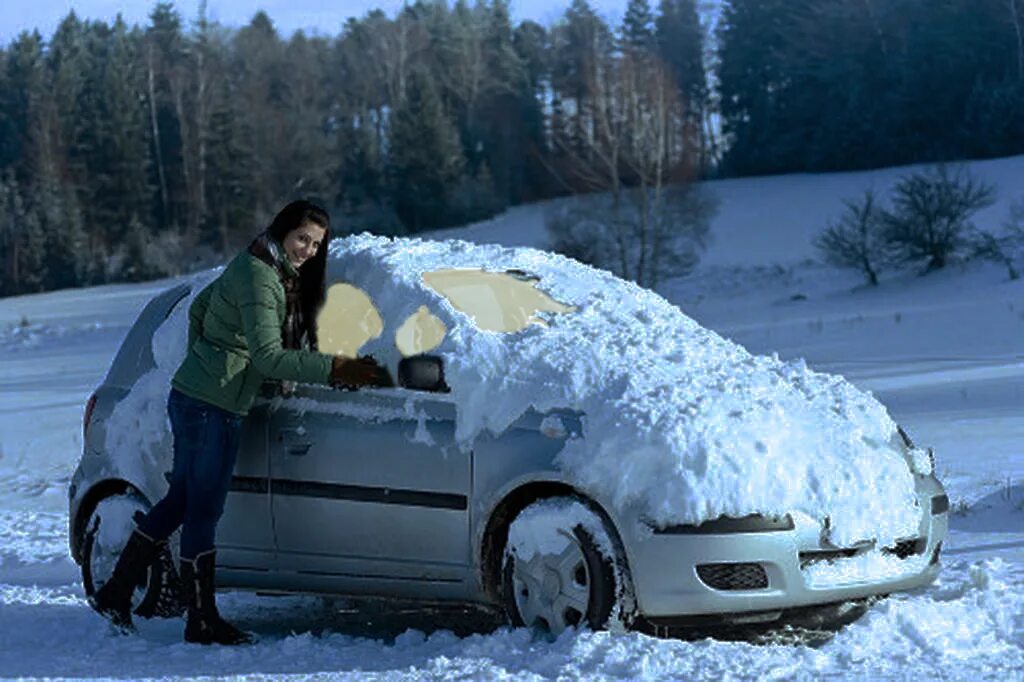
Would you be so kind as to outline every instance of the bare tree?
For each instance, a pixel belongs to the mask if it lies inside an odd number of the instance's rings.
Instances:
[[[375,35],[372,57],[380,71],[387,95],[387,99],[392,109],[396,108],[404,102],[412,70],[419,67],[416,61],[427,47],[427,39],[422,26],[410,15],[403,11],[392,21],[381,25],[379,30]]]
[[[194,77],[194,118],[195,122],[193,140],[195,151],[189,156],[194,160],[195,168],[189,194],[190,199],[189,226],[191,230],[196,231],[207,216],[207,192],[206,185],[207,163],[207,152],[210,135],[211,64],[208,54],[211,50],[211,27],[207,17],[207,0],[200,0],[194,35],[191,45],[195,68]]]
[[[970,235],[973,230],[970,219],[978,211],[994,203],[996,192],[994,186],[977,179],[961,166],[954,169],[941,165],[901,178],[894,187],[892,196],[893,210],[885,216],[887,240],[898,249],[905,262],[926,261],[925,272],[943,268],[950,259],[967,251],[971,245]]]
[[[684,182],[692,176],[697,143],[680,132],[686,129],[685,107],[671,73],[658,61],[648,56],[640,58],[628,52],[596,69],[589,86],[591,106],[589,124],[576,139],[555,140],[564,156],[570,160],[569,171],[580,185],[591,191],[605,193],[605,198],[593,198],[548,216],[547,224],[558,250],[614,271],[647,287],[654,287],[660,278],[670,274],[681,274],[696,264],[696,255],[705,245],[716,203],[696,188],[682,184],[667,192],[670,181]]]
[[[976,256],[999,264],[1006,268],[1010,280],[1018,280],[1021,276],[1021,269],[1024,265],[1024,200],[1019,200],[1011,204],[1008,219],[1003,223],[1001,231],[995,233],[984,231],[978,231],[974,238]]]
[[[878,286],[878,273],[885,263],[888,248],[884,232],[884,212],[879,205],[877,194],[869,188],[856,200],[844,199],[845,210],[838,220],[832,223],[814,240],[814,244],[826,262],[837,267],[857,269],[863,272],[872,286]]]

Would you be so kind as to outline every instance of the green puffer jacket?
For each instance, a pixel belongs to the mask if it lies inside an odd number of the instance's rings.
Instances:
[[[189,337],[187,355],[172,380],[172,386],[185,394],[243,416],[247,414],[265,379],[289,380],[297,382],[327,384],[331,373],[332,356],[314,351],[284,349],[282,345],[282,327],[285,319],[286,303],[284,288],[275,269],[244,250],[232,260],[221,274],[195,297],[189,311]],[[288,275],[296,272],[285,258],[283,264]]]

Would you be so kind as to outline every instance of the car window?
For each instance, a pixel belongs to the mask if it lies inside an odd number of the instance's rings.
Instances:
[[[542,312],[563,313],[573,312],[575,308],[556,301],[535,286],[539,280],[519,271],[501,272],[491,272],[475,269],[449,269],[423,273],[424,283],[445,297],[458,310],[471,316],[479,328],[489,331],[512,332],[521,331],[531,324],[546,324],[537,314]]]
[[[367,341],[379,337],[383,329],[383,322],[381,316],[368,295],[357,287],[346,283],[335,283],[328,288],[324,305],[317,318],[319,343],[319,350],[324,353],[356,357],[360,349]]]
[[[447,330],[443,322],[429,311],[426,306],[421,306],[418,310],[407,318],[398,329],[395,336],[395,343],[403,357],[426,353],[440,345],[443,340]]]

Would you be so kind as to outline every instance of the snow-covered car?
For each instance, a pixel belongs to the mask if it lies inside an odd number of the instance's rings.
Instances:
[[[614,623],[662,626],[773,621],[789,613],[924,586],[937,575],[949,503],[933,471],[932,453],[915,447],[878,402],[843,379],[773,357],[756,356],[699,325],[656,294],[562,256],[531,249],[361,236],[331,242],[326,301],[319,320],[322,351],[373,356],[394,376],[396,386],[343,390],[308,384],[265,394],[245,421],[238,461],[217,540],[219,586],[258,591],[370,595],[485,605],[504,610],[511,621],[559,632],[571,626],[604,627]],[[89,592],[108,576],[135,514],[163,496],[172,459],[165,403],[171,376],[185,355],[188,304],[219,271],[213,269],[158,295],[143,310],[86,409],[83,457],[70,486],[70,545]],[[176,611],[174,562],[169,550],[136,592],[142,615]]]

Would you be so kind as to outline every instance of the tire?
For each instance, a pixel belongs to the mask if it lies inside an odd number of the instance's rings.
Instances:
[[[505,549],[502,576],[502,596],[506,613],[513,625],[529,627],[556,637],[569,628],[588,627],[594,630],[606,629],[614,613],[622,616],[623,563],[601,518],[581,501],[571,497],[559,497],[538,501],[524,508],[510,526]]]
[[[89,518],[83,540],[81,569],[84,589],[88,598],[107,581],[112,573],[122,550],[133,529],[136,518],[148,509],[148,505],[137,495],[127,493],[107,497],[99,502]],[[148,572],[144,582],[136,587],[132,597],[133,613],[144,618],[161,617],[166,618],[180,616],[184,611],[180,582],[169,547],[165,544]]]

